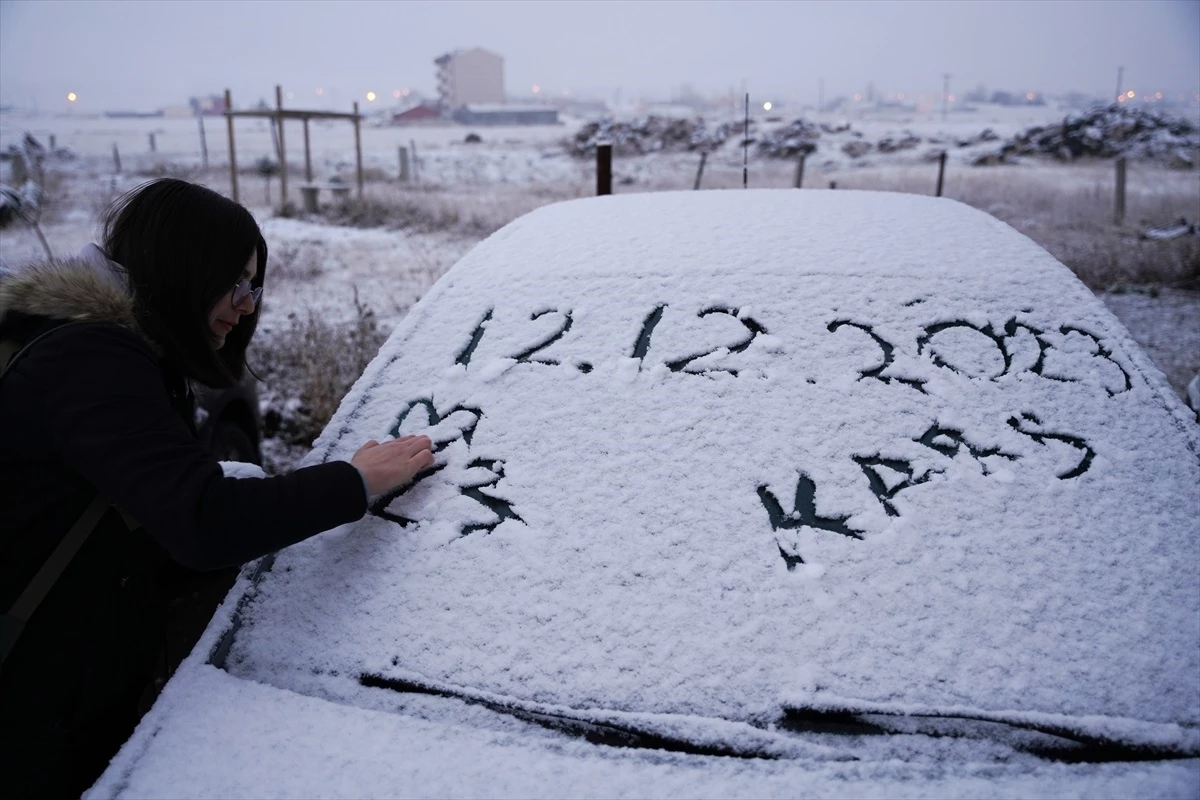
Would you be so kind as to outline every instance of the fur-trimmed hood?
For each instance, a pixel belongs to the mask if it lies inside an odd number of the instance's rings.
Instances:
[[[114,323],[145,337],[136,323],[133,298],[118,267],[107,260],[95,245],[90,245],[77,257],[32,263],[14,272],[0,275],[0,321],[11,311],[72,322]]]

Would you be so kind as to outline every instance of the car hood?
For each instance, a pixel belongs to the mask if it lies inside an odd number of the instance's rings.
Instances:
[[[367,438],[423,431],[437,442],[438,468],[401,493],[378,499],[364,521],[294,546],[267,564],[227,638],[221,665],[240,677],[304,692],[315,678],[443,690],[571,711],[670,715],[761,726],[825,711],[1034,721],[1128,742],[1170,741],[1176,752],[1195,754],[1200,723],[1200,562],[1198,429],[1159,373],[1092,294],[1046,252],[1002,223],[953,201],[881,193],[756,191],[663,194],[583,200],[540,209],[495,234],[452,269],[394,332],[317,442],[310,462],[347,457]]]

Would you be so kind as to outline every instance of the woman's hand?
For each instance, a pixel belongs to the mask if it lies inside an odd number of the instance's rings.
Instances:
[[[350,463],[358,469],[366,481],[371,496],[379,495],[408,483],[417,473],[433,464],[432,443],[427,436],[409,435],[381,444],[375,440],[370,440],[357,450]]]

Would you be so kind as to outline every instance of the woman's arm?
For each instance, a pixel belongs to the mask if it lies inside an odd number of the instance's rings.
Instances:
[[[203,569],[243,563],[362,516],[368,503],[361,474],[351,463],[337,461],[302,469],[288,475],[261,479],[225,478],[218,462],[191,434],[169,402],[158,362],[146,343],[133,333],[114,325],[75,325],[54,333],[32,350],[5,381],[42,396],[49,448],[61,455],[64,462],[145,527],[176,561],[191,568]]]

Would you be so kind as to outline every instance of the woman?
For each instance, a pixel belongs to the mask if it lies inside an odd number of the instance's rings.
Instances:
[[[220,465],[195,438],[192,380],[214,387],[231,386],[244,375],[246,348],[255,330],[267,265],[267,247],[255,220],[244,208],[208,189],[176,179],[148,183],[118,201],[105,220],[102,252],[93,245],[83,258],[39,264],[0,278],[0,341],[27,346],[10,359],[0,381],[0,610],[6,613],[25,596],[68,533],[88,509],[99,519],[28,618],[0,667],[0,776],[11,795],[79,794],[94,781],[136,723],[138,697],[154,667],[162,633],[161,577],[169,561],[197,571],[241,564],[362,516],[371,497],[402,485],[433,462],[428,437],[366,443],[351,459],[308,467],[284,476],[259,479],[225,478]]]

